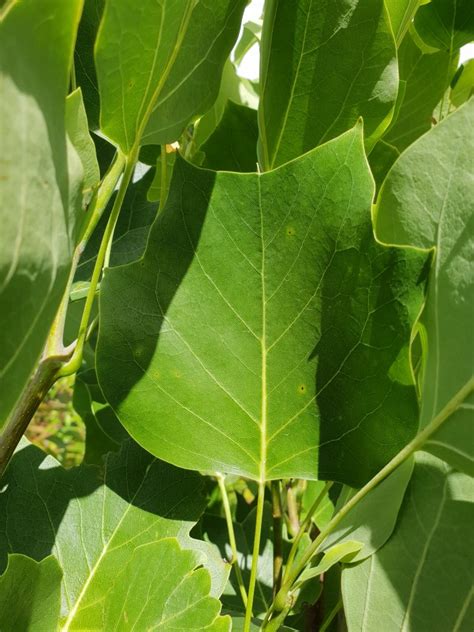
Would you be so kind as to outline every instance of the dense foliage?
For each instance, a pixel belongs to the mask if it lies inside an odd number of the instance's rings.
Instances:
[[[474,39],[473,0],[267,0],[261,21],[245,21],[246,0],[7,0],[0,3],[1,126],[0,371],[0,628],[3,632],[97,630],[266,630],[377,632],[468,632],[474,627],[472,509],[474,489],[473,423],[474,71],[473,61],[459,65],[459,49]],[[49,456],[24,436],[38,406],[60,378],[73,376],[73,406],[85,426],[82,464],[60,463],[58,447]],[[260,47],[260,78],[254,82],[239,76],[239,64],[254,47]]]

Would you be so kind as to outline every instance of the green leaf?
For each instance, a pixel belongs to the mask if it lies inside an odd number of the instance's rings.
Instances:
[[[364,155],[361,128],[355,129],[274,172],[259,175],[204,171],[177,159],[167,205],[154,224],[144,257],[136,263],[107,271],[101,287],[101,322],[97,360],[98,381],[105,396],[131,435],[151,452],[185,468],[242,475],[256,480],[297,477],[317,478],[320,443],[325,451],[320,464],[321,476],[361,485],[413,436],[419,414],[408,359],[409,332],[420,308],[422,288],[416,286],[424,256],[383,248],[373,240],[370,212],[373,184]]]
[[[138,259],[144,251],[150,227],[157,214],[158,206],[155,202],[151,202],[146,198],[154,177],[154,170],[149,170],[145,175],[129,185],[115,229],[111,251],[110,266],[122,265]],[[114,195],[86,247],[76,272],[75,281],[86,281],[90,279],[102,238],[115,197]]]
[[[2,395],[0,399],[0,427],[2,426],[24,387],[40,355],[66,285],[74,245],[76,216],[81,210],[81,189],[82,169],[78,156],[67,139],[65,125],[65,105],[75,32],[79,20],[81,1],[46,0],[40,4],[34,0],[6,4],[0,23],[0,69],[2,76],[0,115],[2,122],[1,199],[0,220],[2,235],[0,262],[0,328],[5,334],[0,350],[0,375]],[[22,45],[18,45],[20,32]]]
[[[301,0],[272,0],[267,3],[262,38],[262,93],[259,109],[260,136],[258,153],[262,169],[267,170],[282,164],[335,137],[353,126],[359,117],[363,116],[367,144],[370,148],[389,124],[397,96],[398,80],[396,49],[383,0],[349,0],[345,2]]]
[[[124,442],[120,453],[107,455],[103,469],[85,465],[65,471],[52,457],[47,457],[36,447],[25,445],[16,452],[3,480],[5,487],[0,499],[0,566],[4,566],[8,552],[24,553],[39,561],[52,553],[60,560],[64,575],[62,586],[62,618],[66,621],[64,630],[102,629],[102,618],[106,610],[105,594],[111,583],[129,563],[137,549],[170,537],[176,537],[183,548],[204,552],[205,565],[213,576],[212,596],[220,594],[227,579],[227,570],[208,544],[189,538],[189,531],[199,518],[206,504],[202,478],[196,473],[180,470],[154,459],[131,442]],[[139,599],[142,605],[146,600],[148,585],[142,584]],[[151,557],[152,547],[148,559],[151,567],[161,567],[160,559]]]
[[[160,155],[155,162],[156,168],[154,174],[154,176],[147,194],[147,199],[150,201],[158,201],[161,199],[162,177],[162,160]],[[176,158],[176,151],[166,152],[165,181],[166,186],[164,195],[166,195],[169,187]]]
[[[414,26],[418,35],[427,46],[437,49],[452,52],[470,42],[474,39],[474,8],[471,0],[433,0],[420,8],[415,15]]]
[[[51,556],[39,563],[25,556],[16,554],[8,556],[8,563],[4,574],[0,576],[0,629],[4,632],[49,632],[57,629],[60,606],[60,588],[62,572],[57,560]]]
[[[459,107],[469,99],[474,93],[474,59],[470,59],[466,63],[462,65],[460,74],[457,78],[456,82],[450,93],[450,100],[454,106]]]
[[[169,631],[204,630],[210,632],[231,632],[231,618],[219,616],[221,605],[218,600],[210,596],[210,574],[205,568],[199,568],[202,564],[202,555],[193,550],[182,550],[176,538],[167,538],[156,542],[151,542],[135,549],[131,558],[125,567],[117,576],[110,591],[105,598],[103,623],[99,629],[104,630],[120,629],[129,630],[158,630]],[[159,560],[158,565],[150,560]]]
[[[258,134],[257,113],[253,109],[228,101],[223,115],[217,127],[205,144],[201,146],[201,151],[206,154],[202,166],[208,169],[242,172],[253,172],[257,170],[257,156],[256,149]]]
[[[474,284],[470,262],[474,239],[472,203],[474,196],[474,180],[472,176],[472,157],[474,149],[474,100],[470,100],[405,151],[392,168],[381,190],[376,211],[376,230],[378,238],[387,243],[423,249],[434,249],[435,255],[430,276],[427,300],[423,318],[428,340],[422,396],[421,427],[426,426],[457,394],[473,377],[474,337],[472,333],[472,302],[474,295]],[[472,424],[471,413],[474,400],[473,395],[459,406],[457,414],[430,438],[424,448],[447,459],[457,468],[474,473],[473,443],[467,437],[472,436]]]
[[[359,551],[355,554],[352,561],[360,561],[371,555],[385,543],[393,532],[397,518],[413,468],[413,460],[409,459],[398,468],[357,504],[341,521],[325,540],[321,551],[329,551],[335,546],[350,541],[356,541],[363,545]],[[357,490],[345,486],[339,497],[335,513],[350,500]]]
[[[90,198],[100,179],[100,173],[96,155],[95,145],[90,135],[88,126],[87,117],[84,105],[81,88],[77,88],[75,91],[68,95],[66,102],[66,129],[70,139],[76,150],[81,161],[84,173],[83,178],[83,194],[86,198]]]
[[[103,12],[106,0],[84,0],[84,5],[81,19],[78,30],[74,56],[75,72],[77,85],[81,87],[89,125],[91,130],[98,130],[99,126],[100,108],[99,92],[94,57],[94,46]]]
[[[333,546],[325,553],[320,561],[314,566],[307,567],[299,577],[297,583],[297,585],[308,581],[313,578],[317,577],[326,572],[337,563],[349,562],[353,560],[358,552],[359,553],[363,546],[361,542],[350,540],[349,540]]]
[[[128,436],[125,430],[106,401],[98,385],[95,369],[88,369],[77,374],[74,387],[73,406],[84,422],[86,429],[86,436],[84,462],[101,466],[103,457],[109,451],[118,450],[121,444]]]
[[[420,136],[432,128],[433,121],[433,113],[449,85],[450,81],[456,70],[458,55],[442,51],[429,54],[423,53],[415,43],[410,34],[406,34],[399,51],[399,63],[400,79],[405,82],[405,91],[396,120],[384,136],[383,140],[396,148],[400,153]]]
[[[222,117],[227,104],[229,100],[242,105],[256,109],[258,102],[257,96],[248,90],[248,83],[237,75],[236,70],[229,58],[224,65],[219,93],[217,98],[211,109],[195,123],[192,141],[193,149],[196,150],[205,142],[214,131]]]
[[[320,530],[325,527],[333,515],[335,505],[332,494],[334,486],[325,496],[320,503],[316,511],[312,517],[312,521],[318,528]],[[301,519],[305,518],[309,510],[317,498],[323,490],[325,486],[325,482],[321,481],[306,481],[306,487],[301,498]]]
[[[195,117],[206,112],[217,97],[223,65],[237,37],[246,0],[165,0],[159,3],[154,0],[143,0],[138,9],[135,0],[110,0],[106,4],[103,20],[96,44],[95,55],[101,100],[101,129],[127,153],[139,144],[165,144],[177,140],[188,123]]]
[[[421,4],[425,4],[427,0],[385,0],[386,7],[388,12],[397,47],[399,47],[409,27],[418,8]]]
[[[469,632],[474,614],[472,591],[474,561],[472,531],[472,500],[474,492],[473,481],[463,474],[449,470],[446,464],[426,454],[418,453],[416,466],[401,509],[395,533],[381,550],[362,563],[342,570],[342,583],[345,614],[350,632],[435,631]]]

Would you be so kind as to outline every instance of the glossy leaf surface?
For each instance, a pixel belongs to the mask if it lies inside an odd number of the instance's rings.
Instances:
[[[374,188],[364,160],[361,129],[356,129],[272,173],[260,175],[205,172],[178,159],[166,207],[153,226],[144,258],[132,265],[108,271],[102,284],[101,305],[103,324],[100,331],[97,364],[99,384],[112,407],[129,432],[150,451],[186,468],[240,474],[256,479],[299,476],[317,478],[319,443],[324,447],[323,474],[358,484],[412,435],[418,414],[406,353],[411,320],[418,313],[422,288],[416,288],[423,258],[417,254],[401,257],[373,242],[369,208]],[[366,372],[373,362],[370,378],[361,386],[356,369]],[[353,467],[356,452],[364,453],[365,468]],[[383,401],[383,425],[377,414]]]
[[[272,0],[267,3],[262,38],[262,90],[259,108],[259,157],[262,170],[270,169],[298,156],[351,128],[361,115],[364,120],[366,140],[370,147],[389,124],[396,98],[398,76],[395,44],[383,0],[351,0],[347,2],[300,0]]]
[[[473,378],[474,338],[472,324],[472,304],[474,293],[471,257],[474,240],[474,217],[472,203],[474,196],[474,177],[472,169],[472,157],[474,150],[474,100],[471,100],[421,138],[402,155],[392,168],[381,190],[377,207],[376,230],[378,236],[383,242],[434,250],[435,256],[430,275],[427,303],[422,320],[427,332],[428,346],[422,395],[421,426],[428,424]],[[428,442],[425,447],[434,453],[446,458],[456,467],[474,473],[473,443],[468,438],[472,433],[472,410],[473,402],[472,395],[463,403],[459,403],[456,414]]]
[[[0,328],[5,334],[0,347],[0,427],[3,425],[38,360],[64,290],[69,271],[74,240],[75,217],[80,211],[80,197],[82,169],[78,156],[67,140],[65,125],[65,104],[74,39],[81,8],[81,0],[46,0],[40,5],[34,0],[26,0],[8,5],[0,22],[0,69],[2,76],[0,115],[2,128],[1,193],[0,223],[2,232],[0,254]],[[19,32],[23,43],[18,47]]]
[[[106,5],[95,51],[95,55],[101,100],[101,129],[127,153],[138,144],[162,144],[176,141],[192,118],[205,113],[217,97],[223,65],[237,37],[245,1],[219,0],[143,0],[139,5],[133,0],[110,0]]]
[[[344,569],[342,582],[345,611],[349,632],[394,632],[414,630],[421,632],[443,632],[447,630],[466,632],[471,629],[474,610],[472,595],[474,542],[472,536],[472,499],[474,491],[473,480],[461,473],[450,471],[444,462],[424,453],[419,453],[413,476],[405,497],[394,534],[382,549],[363,563]]]

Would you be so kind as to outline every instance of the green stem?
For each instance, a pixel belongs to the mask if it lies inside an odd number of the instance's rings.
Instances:
[[[309,528],[314,514],[332,486],[333,481],[327,482],[309,510],[292,543],[286,566],[284,578],[284,583],[287,582],[289,572],[292,566],[301,540],[303,536]]]
[[[167,160],[166,145],[162,144],[161,147],[161,160],[160,189],[159,212],[163,210],[166,200],[167,196]]]
[[[474,389],[474,378],[471,378],[456,394],[440,412],[436,415],[432,421],[383,468],[363,487],[348,501],[332,519],[307,549],[295,566],[291,568],[280,592],[275,601],[279,603],[286,603],[286,596],[299,575],[313,556],[318,552],[321,545],[327,537],[338,525],[346,515],[382,481],[416,451],[420,449],[431,435],[438,430],[443,423],[456,411],[459,406]]]
[[[325,632],[333,621],[336,616],[341,609],[343,605],[342,599],[339,599],[337,603],[329,613],[322,623],[319,629],[319,632]]]
[[[275,596],[281,587],[283,564],[283,534],[282,530],[283,522],[283,513],[281,495],[281,481],[274,479],[271,483],[272,506],[273,528],[273,594]]]
[[[252,611],[256,585],[258,564],[263,519],[265,488],[265,482],[260,482],[258,490],[256,519],[254,539],[252,558],[252,562],[248,594],[248,598],[245,616],[244,628],[244,632],[250,632],[253,613]]]
[[[299,509],[294,486],[291,482],[287,488],[287,495],[286,495],[288,515],[288,525],[289,531],[292,537],[295,537],[298,532],[300,527],[299,518]]]
[[[76,346],[72,358],[62,367],[58,373],[58,377],[63,377],[74,373],[81,367],[84,346],[87,334],[90,316],[95,298],[96,289],[102,272],[106,255],[123,202],[126,192],[135,168],[137,152],[133,152],[126,158],[125,169],[109,219],[107,223],[96,260],[80,324]]]
[[[229,500],[225,484],[225,478],[221,475],[217,475],[217,479],[221,494],[224,510],[232,554],[232,558],[231,563],[234,569],[240,592],[245,609],[246,608],[248,599],[246,590],[238,560],[238,554],[234,528]]]

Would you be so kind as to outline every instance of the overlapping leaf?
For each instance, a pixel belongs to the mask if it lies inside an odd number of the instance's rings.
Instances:
[[[474,461],[472,435],[473,394],[463,402],[456,399],[460,391],[473,383],[474,338],[472,324],[472,305],[474,297],[474,281],[472,269],[472,251],[474,243],[474,217],[472,203],[474,196],[474,177],[472,169],[472,158],[474,150],[474,100],[471,100],[412,145],[396,162],[382,187],[377,208],[376,231],[379,238],[387,243],[435,250],[435,256],[430,276],[427,302],[422,321],[427,333],[428,344],[422,395],[421,426],[425,426],[452,401],[454,414],[425,445],[426,449],[450,461],[454,466],[469,472],[474,472]]]
[[[260,129],[259,156],[262,169],[270,169],[298,156],[354,126],[359,116],[363,116],[367,143],[370,147],[389,124],[396,98],[398,83],[396,48],[383,0],[350,0],[346,2],[302,0],[272,0],[267,3],[262,38],[262,90],[259,108],[259,125]]]
[[[175,464],[199,470],[235,473],[258,479],[317,476],[320,445],[324,451],[319,464],[320,475],[360,485],[412,436],[417,422],[417,406],[409,368],[407,343],[412,323],[420,307],[422,287],[416,288],[423,257],[379,247],[373,239],[369,213],[373,187],[364,156],[361,130],[359,126],[334,141],[273,172],[260,175],[202,171],[178,159],[166,207],[153,226],[143,260],[107,272],[101,288],[101,324],[97,362],[99,384],[112,407],[131,434],[150,451]]]
[[[474,39],[474,8],[470,0],[432,0],[420,8],[415,16],[414,25],[417,32],[425,44],[433,49],[446,50],[451,52],[470,42]]]
[[[0,329],[4,333],[0,347],[0,428],[14,405],[39,357],[63,292],[69,271],[74,240],[75,217],[81,206],[80,196],[82,169],[78,156],[67,140],[65,125],[65,105],[75,32],[80,15],[81,1],[46,0],[40,5],[34,0],[7,4],[0,14],[0,69],[2,76],[0,107],[2,146],[0,192],[1,198],[0,219],[1,227],[0,268]],[[18,46],[20,32],[23,42]]]
[[[204,543],[190,538],[189,531],[204,509],[205,503],[201,478],[198,474],[180,470],[156,460],[132,443],[126,441],[120,453],[107,455],[102,475],[98,468],[85,466],[66,471],[51,457],[46,457],[39,449],[27,444],[17,451],[4,478],[5,488],[0,497],[0,566],[5,567],[7,552],[23,553],[39,561],[53,553],[59,561],[64,573],[62,585],[62,614],[65,630],[84,629],[101,629],[103,618],[113,606],[108,603],[107,593],[113,580],[122,571],[133,574],[133,559],[141,566],[142,548],[146,548],[150,568],[160,567],[160,557],[153,558],[152,553],[162,553],[182,559],[174,544],[164,545],[164,552],[153,545],[167,538],[177,538],[181,547],[205,553],[198,563],[204,563],[213,576],[212,595],[218,595],[225,584],[227,573],[221,560],[212,554],[212,549]],[[149,585],[134,588],[133,599],[144,605]],[[187,561],[194,569],[197,558],[193,556]],[[201,579],[198,583],[201,591],[208,582]]]
[[[450,470],[441,460],[419,452],[413,476],[405,497],[394,534],[382,549],[363,563],[344,569],[342,582],[345,611],[349,632],[407,632],[411,630],[441,632],[449,631],[466,632],[471,629],[474,612],[474,603],[472,592],[474,561],[473,557],[474,545],[472,534],[472,501],[474,486],[472,479],[463,474]]]
[[[32,559],[21,555],[15,554],[9,556],[6,570],[0,577],[0,629],[4,632],[19,632],[17,631],[45,632],[56,630],[59,617],[60,605],[60,588],[62,572],[55,558],[51,556],[38,563]]]
[[[162,0],[144,0],[138,4],[133,0],[110,0],[106,4],[95,54],[101,101],[101,129],[127,153],[137,144],[162,144],[175,141],[192,118],[204,113],[217,97],[223,65],[238,34],[245,0]]]

